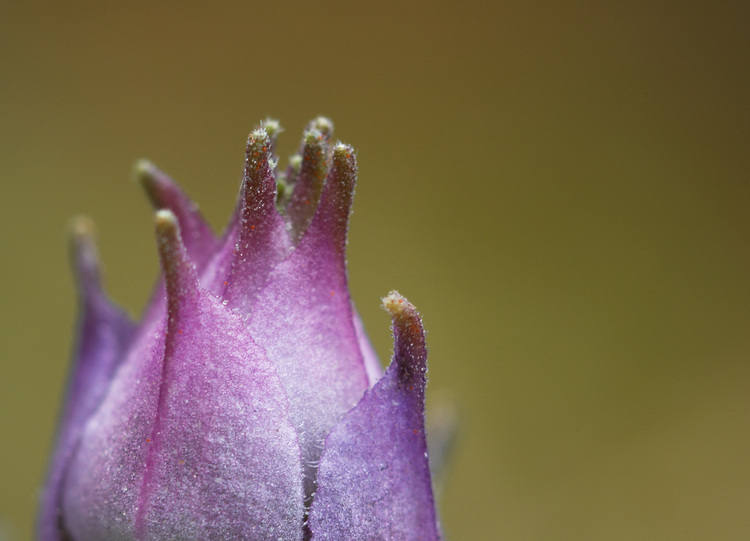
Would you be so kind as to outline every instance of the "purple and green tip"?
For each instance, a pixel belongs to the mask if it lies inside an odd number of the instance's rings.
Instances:
[[[39,541],[196,540],[440,540],[429,466],[424,420],[427,351],[421,318],[413,305],[395,291],[382,300],[393,322],[394,355],[384,373],[349,296],[345,256],[349,218],[357,173],[355,149],[332,141],[333,125],[322,117],[307,126],[299,151],[284,172],[277,172],[276,138],[281,129],[276,121],[267,121],[249,135],[240,198],[223,236],[215,236],[194,204],[172,180],[147,161],[137,163],[136,174],[156,210],[155,231],[162,274],[141,322],[133,322],[103,291],[91,224],[82,218],[73,226],[72,251],[81,305],[75,354],[56,443],[40,508],[37,533]]]

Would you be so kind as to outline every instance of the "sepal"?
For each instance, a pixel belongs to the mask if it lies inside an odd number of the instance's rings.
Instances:
[[[360,402],[331,432],[326,440],[318,475],[318,489],[311,509],[309,522],[314,541],[327,540],[341,541],[354,540],[389,539],[434,541],[440,538],[430,477],[424,425],[424,400],[427,353],[421,320],[414,306],[395,291],[384,299],[384,307],[392,315],[394,338],[394,355],[385,375],[365,394]]]
[[[157,239],[168,295],[168,319],[148,353],[129,359],[118,374],[105,401],[87,425],[81,444],[70,469],[64,496],[64,514],[73,539],[300,539],[303,510],[300,453],[295,430],[288,421],[287,397],[264,351],[245,333],[243,321],[199,285],[197,275],[181,240],[175,215],[168,211],[159,211],[156,221]]]
[[[114,374],[134,333],[135,326],[128,316],[108,299],[102,288],[100,266],[94,242],[93,224],[87,218],[79,218],[74,221],[71,231],[71,252],[74,270],[78,284],[80,312],[75,352],[66,392],[65,403],[38,518],[38,540],[43,541],[58,541],[63,539],[62,492],[67,467],[78,445],[86,423],[102,400]]]

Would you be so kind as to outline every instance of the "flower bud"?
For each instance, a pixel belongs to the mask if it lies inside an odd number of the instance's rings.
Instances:
[[[43,541],[144,540],[178,539],[265,540],[439,539],[424,427],[424,398],[427,355],[421,319],[412,304],[394,291],[382,301],[393,319],[394,357],[384,374],[352,304],[348,290],[345,253],[348,224],[357,172],[355,151],[349,145],[331,143],[333,128],[329,120],[319,117],[306,130],[299,156],[278,184],[274,151],[279,124],[270,120],[249,135],[239,202],[223,236],[216,237],[186,195],[169,178],[145,160],[135,170],[155,209],[155,234],[163,275],[140,322],[134,323],[103,294],[90,224],[78,220],[73,230],[73,250],[82,307],[76,349],[64,410],[39,514],[38,538]]]

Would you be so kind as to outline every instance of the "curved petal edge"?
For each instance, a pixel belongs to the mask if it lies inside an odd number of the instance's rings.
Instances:
[[[318,475],[318,489],[311,509],[309,522],[314,541],[327,540],[341,541],[348,540],[390,539],[431,541],[440,539],[430,475],[424,424],[424,404],[427,354],[424,333],[420,317],[413,305],[396,292],[391,292],[383,301],[383,307],[393,316],[394,354],[387,372],[331,432],[326,440]]]

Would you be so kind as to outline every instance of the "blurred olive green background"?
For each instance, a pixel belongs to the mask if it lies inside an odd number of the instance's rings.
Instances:
[[[247,133],[269,114],[288,128],[281,141],[282,160],[296,149],[305,122],[321,113],[335,120],[338,136],[359,149],[360,176],[350,234],[349,265],[352,293],[383,359],[390,354],[389,322],[378,299],[396,287],[421,309],[429,332],[431,396],[451,395],[461,407],[462,431],[441,507],[444,529],[452,540],[750,539],[750,76],[750,3],[742,2],[463,2],[76,2],[3,2],[0,6],[0,288],[0,521],[13,539],[28,540],[69,360],[76,301],[66,253],[66,223],[79,212],[95,218],[108,289],[134,316],[143,308],[158,270],[149,205],[130,176],[134,159],[147,156],[182,183],[219,231],[234,205]]]

